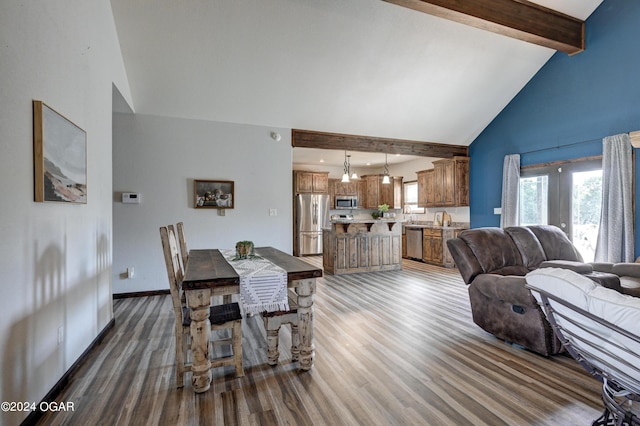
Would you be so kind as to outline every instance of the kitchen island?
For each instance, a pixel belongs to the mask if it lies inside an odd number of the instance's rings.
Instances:
[[[334,275],[364,272],[398,270],[402,268],[402,220],[390,219],[338,219],[331,221],[330,227],[323,229],[323,266],[325,273]]]

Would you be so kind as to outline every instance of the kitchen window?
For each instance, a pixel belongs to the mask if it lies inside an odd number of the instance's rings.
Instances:
[[[403,212],[407,214],[418,213],[425,213],[424,207],[418,207],[418,185],[417,181],[411,181],[403,183],[404,197],[404,207]]]

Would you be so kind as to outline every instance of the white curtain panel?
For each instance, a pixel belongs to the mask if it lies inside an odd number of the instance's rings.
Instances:
[[[501,201],[501,213],[500,226],[503,228],[519,225],[519,202],[520,168],[520,154],[505,155],[503,166],[502,196]]]
[[[632,150],[629,134],[620,134],[603,138],[602,189],[602,205],[600,225],[595,254],[595,262],[634,262],[634,241],[632,199]]]

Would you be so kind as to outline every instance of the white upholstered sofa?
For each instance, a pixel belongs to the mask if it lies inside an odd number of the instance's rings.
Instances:
[[[585,276],[567,269],[551,268],[541,268],[526,274],[527,287],[541,306],[557,336],[570,354],[588,371],[603,383],[602,399],[605,405],[605,410],[602,416],[594,421],[593,425],[615,424],[620,425],[640,425],[640,342],[640,298],[625,294],[602,286]]]

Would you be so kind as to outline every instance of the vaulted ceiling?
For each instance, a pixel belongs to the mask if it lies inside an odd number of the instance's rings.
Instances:
[[[554,53],[553,49],[379,0],[134,0],[111,0],[115,20],[136,113],[146,114],[380,137],[468,146]],[[603,0],[533,0],[538,4],[584,21]],[[417,3],[421,0],[392,0],[397,3]]]

